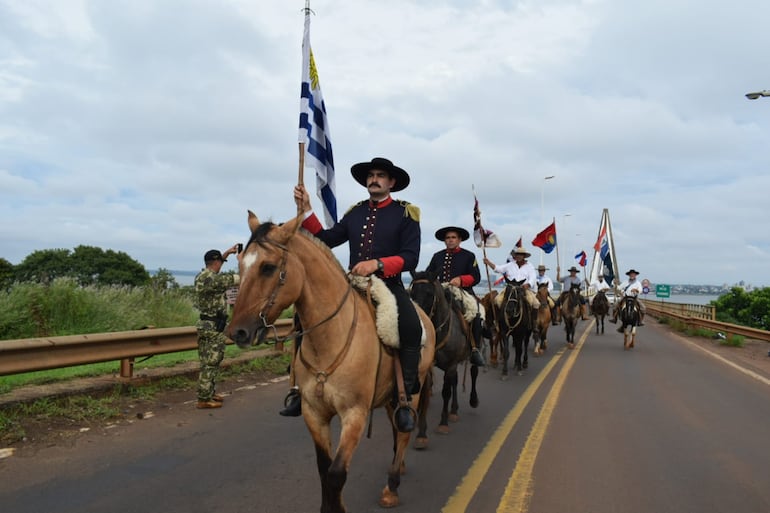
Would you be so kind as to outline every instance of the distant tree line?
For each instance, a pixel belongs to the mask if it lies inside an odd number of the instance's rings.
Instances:
[[[179,286],[169,271],[162,269],[152,278],[143,265],[124,252],[90,246],[80,245],[73,250],[63,249],[55,249],[37,250],[28,255],[20,264],[14,265],[4,258],[0,258],[0,287],[5,290],[14,283],[34,283],[49,284],[58,278],[72,278],[81,286],[100,285],[151,286],[162,289],[175,288]]]
[[[748,293],[742,287],[734,287],[711,303],[716,307],[716,320],[770,331],[770,288],[755,289]]]

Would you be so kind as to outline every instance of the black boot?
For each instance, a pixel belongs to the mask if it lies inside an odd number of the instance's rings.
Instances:
[[[421,352],[419,344],[415,347],[402,347],[398,350],[403,374],[404,388],[407,398],[407,402],[411,402],[411,394],[419,393],[419,364]],[[408,405],[399,405],[395,412],[395,420],[398,431],[403,432],[411,432],[415,426],[414,410]]]
[[[555,326],[559,324],[557,317],[557,311],[556,307],[554,307],[550,309],[551,313],[551,324]]]
[[[291,388],[284,401],[284,408],[279,413],[281,416],[296,417],[301,415],[301,396],[297,386]]]
[[[470,358],[471,364],[480,367],[484,367],[486,364],[480,349],[482,336],[482,325],[480,316],[478,314],[471,323],[471,328],[473,340],[475,343],[475,347],[472,346]]]

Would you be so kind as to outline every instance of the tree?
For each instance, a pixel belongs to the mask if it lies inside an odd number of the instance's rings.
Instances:
[[[0,258],[0,290],[5,289],[10,286],[13,282],[15,273],[14,266],[7,260],[3,258]]]
[[[49,249],[47,250],[37,250],[28,255],[15,269],[15,277],[17,281],[29,281],[43,283],[49,283],[59,277],[70,276],[72,271],[71,266],[70,251],[66,249]]]
[[[150,278],[150,286],[154,289],[159,291],[166,290],[178,289],[179,285],[171,272],[164,268],[159,268],[155,275]]]
[[[728,293],[724,294],[712,303],[716,306],[717,320],[770,331],[770,288],[756,289],[749,293],[739,287],[733,287]]]
[[[149,274],[143,266],[124,252],[118,252],[111,250],[105,251],[98,247],[79,245],[71,252],[65,249],[45,250],[36,251],[26,257],[16,268],[16,280],[49,283],[55,278],[67,276],[75,278],[79,285],[120,285],[139,286],[147,284],[150,279]]]

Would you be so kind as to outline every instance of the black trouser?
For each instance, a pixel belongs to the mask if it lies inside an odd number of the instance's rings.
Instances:
[[[411,298],[400,280],[396,279],[384,280],[386,285],[396,298],[399,319],[398,324],[400,349],[399,350],[399,358],[401,362],[406,394],[415,393],[419,390],[418,372],[420,357],[422,330],[420,320]]]

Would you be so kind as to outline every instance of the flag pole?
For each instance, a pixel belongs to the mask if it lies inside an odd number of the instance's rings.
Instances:
[[[558,235],[558,231],[557,230],[556,241],[556,248],[557,264],[557,268],[560,268],[560,264],[559,247],[560,245],[558,241],[559,237]],[[555,222],[555,217],[553,217],[552,220],[555,228]]]

